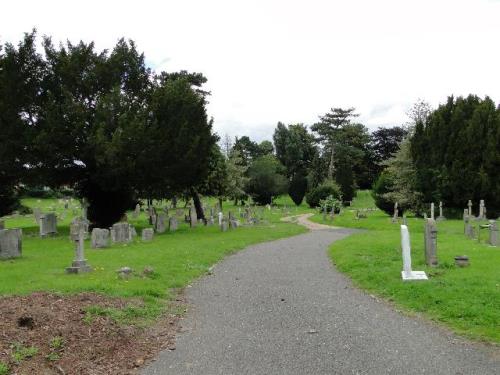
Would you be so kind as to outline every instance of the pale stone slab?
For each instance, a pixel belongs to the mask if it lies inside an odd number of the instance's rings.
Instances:
[[[0,259],[18,258],[22,256],[22,229],[2,229],[0,232]]]
[[[177,230],[178,228],[178,221],[176,217],[170,217],[169,222],[169,230],[172,232]]]
[[[43,237],[56,234],[57,232],[57,218],[55,214],[53,213],[48,213],[46,214],[42,214],[39,219],[39,222],[40,236]]]
[[[115,223],[110,229],[111,239],[113,243],[127,243],[131,242],[133,234],[132,235],[131,225],[127,223]]]
[[[94,248],[105,248],[110,246],[110,231],[107,229],[95,228],[92,230],[91,237],[91,247]]]
[[[168,220],[169,222],[167,215],[163,213],[159,213],[156,218],[155,229],[157,233],[162,233],[166,232],[168,224]]]
[[[406,271],[401,271],[403,281],[425,280],[428,280],[428,278],[425,272],[423,271],[412,271],[409,273],[404,272]]]
[[[151,228],[147,228],[143,229],[141,234],[142,240],[143,241],[148,242],[153,240],[154,234],[154,230]]]

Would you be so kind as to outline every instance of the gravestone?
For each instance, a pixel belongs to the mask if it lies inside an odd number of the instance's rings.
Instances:
[[[84,227],[80,226],[78,231],[78,235],[75,243],[75,258],[73,262],[71,267],[66,267],[66,273],[75,274],[90,272],[92,268],[88,265],[84,255]]]
[[[466,236],[471,239],[475,237],[475,230],[473,225],[471,222],[471,216],[467,215],[464,221],[464,231]]]
[[[6,229],[5,228],[5,224],[3,220],[0,220],[0,230]]]
[[[144,229],[143,229],[141,234],[142,240],[143,241],[152,241],[154,236],[154,230],[151,228],[146,228]]]
[[[57,232],[57,219],[55,214],[53,213],[48,213],[46,214],[41,214],[39,220],[39,224],[40,236],[43,237],[56,234]]]
[[[157,233],[162,233],[166,232],[168,223],[168,218],[166,214],[162,213],[159,213],[156,218],[156,222],[155,229]]]
[[[197,223],[197,216],[196,209],[193,207],[191,207],[189,211],[189,223],[191,227],[196,227]]]
[[[434,267],[438,265],[437,252],[437,229],[435,221],[431,218],[426,220],[425,224],[424,233],[424,239],[425,259],[428,266]]]
[[[394,207],[394,211],[392,219],[392,223],[397,223],[398,221],[399,212],[398,207],[398,202],[395,202]]]
[[[17,258],[22,256],[22,229],[0,229],[0,259]]]
[[[439,221],[445,220],[446,219],[443,214],[443,205],[441,200],[439,203],[439,215],[437,219]]]
[[[210,216],[207,221],[207,226],[213,226],[215,221],[213,216]]]
[[[91,247],[95,249],[96,248],[104,248],[109,247],[110,243],[110,231],[107,229],[95,228],[92,230],[91,237]]]
[[[498,246],[499,244],[499,233],[498,225],[497,221],[493,220],[490,220],[489,234],[489,238],[488,243],[493,246]]]
[[[326,221],[327,213],[327,208],[326,204],[322,207],[323,217],[323,221]]]
[[[239,224],[238,220],[237,220],[234,218],[233,218],[229,220],[229,225],[230,229],[234,229],[238,228]]]
[[[223,218],[223,214],[224,213],[220,212],[218,214],[218,222],[219,226],[222,225]]]
[[[111,239],[113,243],[127,243],[131,242],[132,238],[132,234],[131,225],[127,223],[123,223],[121,222],[119,223],[115,223],[110,229],[110,233]]]
[[[472,202],[470,199],[468,202],[468,214],[469,218],[472,217]]]
[[[409,233],[408,229],[406,225],[401,225],[401,241],[403,261],[403,270],[401,273],[403,281],[424,280],[428,280],[427,276],[424,271],[413,271],[411,264],[411,253]]]
[[[480,200],[479,213],[478,219],[481,220],[486,219],[485,204],[484,200]]]
[[[38,225],[40,221],[40,217],[42,214],[41,210],[38,208],[34,208],[33,210],[35,221]]]
[[[84,238],[88,240],[89,231],[88,233],[89,225],[89,221],[84,219],[80,217],[76,217],[71,221],[70,226],[70,238],[73,242],[77,240],[80,227],[82,227],[84,231]]]
[[[171,216],[169,220],[169,231],[171,231],[172,232],[177,230],[178,228],[178,221],[176,217],[175,216]]]
[[[141,211],[139,203],[138,205],[137,203],[133,212],[132,217],[136,219],[137,218],[139,217]]]
[[[433,220],[435,219],[435,206],[433,202],[432,201],[431,206],[430,218]]]
[[[222,232],[226,232],[228,229],[228,221],[227,223],[226,219],[222,219],[222,221],[220,225],[220,228]]]

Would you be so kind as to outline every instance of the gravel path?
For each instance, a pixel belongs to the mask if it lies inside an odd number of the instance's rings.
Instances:
[[[329,244],[350,234],[348,229],[312,231],[299,236],[253,246],[228,258],[215,267],[212,275],[201,279],[187,290],[188,301],[192,304],[183,323],[183,333],[179,334],[176,351],[163,351],[157,360],[142,372],[146,375],[161,374],[247,374],[251,375],[290,374],[459,374],[500,374],[500,354],[496,348],[470,343],[422,320],[408,317],[396,312],[388,305],[354,288],[348,279],[335,270],[325,253]]]

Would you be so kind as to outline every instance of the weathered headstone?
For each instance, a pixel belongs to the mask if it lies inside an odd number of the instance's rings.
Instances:
[[[207,220],[207,226],[213,226],[215,221],[213,216],[210,216]]]
[[[398,202],[395,202],[394,207],[394,211],[392,219],[392,223],[397,223],[398,221],[399,212],[398,207]]]
[[[490,223],[489,232],[489,238],[488,243],[493,246],[497,246],[500,244],[499,239],[499,230],[497,221],[494,220],[490,220],[489,223]]]
[[[84,227],[80,226],[77,239],[75,242],[75,258],[73,262],[71,267],[66,268],[66,273],[75,274],[89,272],[91,271],[91,267],[88,265],[84,255]]]
[[[56,234],[57,232],[57,218],[55,214],[53,213],[48,213],[46,214],[42,214],[39,219],[39,224],[40,236],[43,237]]]
[[[123,223],[119,222],[121,223],[115,223],[110,229],[110,233],[112,242],[115,243],[127,243],[131,242],[132,238],[132,236],[131,225],[127,223]]]
[[[142,236],[142,241],[152,241],[154,236],[154,230],[151,228],[144,228],[143,230],[142,228],[141,238]]]
[[[139,203],[138,205],[137,203],[133,212],[132,217],[135,219],[139,217],[141,211]]]
[[[166,232],[168,223],[168,219],[167,215],[163,213],[159,213],[156,218],[156,222],[155,229],[157,233],[162,233]]]
[[[237,220],[234,218],[233,218],[229,220],[229,225],[231,229],[235,229],[238,228],[239,224],[238,220]]]
[[[218,214],[218,222],[219,226],[222,225],[223,218],[223,214],[224,213],[220,212]]]
[[[104,248],[109,247],[110,243],[110,232],[108,229],[94,228],[93,229],[91,235],[91,247],[94,248]]]
[[[446,219],[443,214],[443,205],[441,200],[439,203],[439,215],[437,219],[439,221],[445,220]]]
[[[430,213],[430,217],[433,221],[435,218],[435,206],[433,202],[431,204]]]
[[[475,230],[473,225],[471,222],[471,216],[468,215],[464,217],[464,231],[465,235],[469,238],[474,238],[475,236]]]
[[[411,264],[411,253],[409,233],[408,229],[406,225],[401,225],[401,241],[403,260],[403,266],[402,277],[403,281],[422,280],[428,280],[427,276],[424,271],[413,271]]]
[[[220,225],[220,228],[222,232],[226,232],[228,229],[228,221],[227,223],[226,219],[222,219],[222,221]]]
[[[479,213],[478,219],[482,220],[486,219],[485,204],[484,200],[480,200]]]
[[[42,214],[41,210],[38,208],[34,208],[33,211],[34,216],[35,220],[35,221],[38,225],[40,221],[40,217]]]
[[[178,228],[178,221],[176,217],[175,216],[171,216],[169,220],[169,231],[171,231],[172,232],[177,230]]]
[[[424,233],[424,242],[425,256],[426,264],[433,267],[438,265],[437,252],[437,229],[435,221],[431,218],[426,220],[425,224]]]
[[[472,217],[472,202],[470,199],[468,202],[468,214],[469,218]]]
[[[191,227],[196,227],[197,223],[197,216],[196,209],[193,207],[191,207],[189,211],[189,223]]]
[[[0,229],[0,259],[17,258],[22,256],[22,229]]]
[[[78,238],[80,227],[83,228],[84,232],[84,239],[88,239],[89,234],[88,229],[89,231],[89,221],[81,217],[76,217],[71,221],[70,226],[70,239],[75,242]]]

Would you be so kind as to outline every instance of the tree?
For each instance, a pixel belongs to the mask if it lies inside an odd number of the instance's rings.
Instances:
[[[256,142],[252,141],[248,136],[243,136],[240,138],[236,137],[234,142],[233,149],[238,152],[242,159],[242,161],[245,166],[249,166],[252,160],[260,156],[260,151],[259,146]]]
[[[329,149],[329,158],[327,178],[332,181],[335,169],[335,158],[336,148],[339,141],[339,136],[344,126],[350,124],[352,119],[359,115],[354,113],[355,109],[353,108],[346,109],[338,108],[332,108],[330,112],[320,117],[320,121],[312,126],[311,129],[318,134],[317,140],[323,144],[325,149]]]
[[[207,93],[200,88],[206,80],[201,74],[184,72],[153,74],[145,65],[144,55],[138,52],[133,41],[120,40],[110,53],[106,51],[96,52],[93,43],[65,44],[56,49],[49,38],[43,40],[44,57],[36,54],[34,33],[28,35],[17,50],[7,44],[6,55],[1,57],[0,90],[1,121],[0,136],[6,140],[2,144],[3,160],[11,160],[15,176],[2,164],[0,176],[11,184],[27,181],[55,187],[65,185],[74,187],[79,197],[87,199],[90,204],[88,211],[89,219],[97,226],[106,227],[117,221],[139,196],[152,198],[175,194],[197,186],[208,176],[210,150],[217,139],[212,133],[212,121],[207,118],[205,107]],[[16,103],[8,97],[16,97]]]
[[[19,199],[17,191],[17,187],[26,174],[27,150],[28,141],[27,135],[31,128],[37,121],[37,111],[40,104],[41,94],[39,89],[40,83],[44,78],[45,69],[42,57],[36,52],[35,31],[29,34],[25,34],[24,38],[19,44],[17,48],[10,44],[6,44],[4,49],[0,46],[0,189],[0,216],[7,214],[19,207]]]
[[[411,139],[411,154],[415,162],[417,181],[417,189],[422,193],[424,202],[442,201],[445,207],[460,211],[469,199],[477,202],[481,199],[486,200],[489,217],[497,217],[500,211],[500,151],[500,111],[489,97],[482,99],[472,94],[467,97],[449,97],[446,103],[441,105],[426,118],[425,122],[419,121],[416,125],[413,137]]]
[[[235,200],[235,205],[237,205],[239,200],[244,200],[246,196],[245,188],[248,182],[247,173],[248,167],[244,165],[241,156],[237,150],[232,150],[226,162],[226,166],[227,170],[226,179],[225,186],[226,184],[226,196],[231,199]]]
[[[400,144],[409,132],[404,128],[399,126],[387,128],[380,127],[371,134],[369,148],[371,152],[375,177],[378,176],[384,167],[383,163],[394,155],[399,150]]]
[[[296,173],[291,177],[288,190],[289,195],[296,205],[300,206],[302,202],[307,191],[308,184],[307,177],[304,172],[301,171]]]
[[[267,140],[263,140],[258,146],[257,156],[272,155],[274,151],[274,148],[272,142]]]
[[[272,155],[266,155],[258,158],[253,161],[248,170],[248,174],[249,180],[246,189],[247,193],[259,204],[268,204],[272,203],[273,198],[285,192],[287,187],[287,182],[284,174],[283,167],[277,159]]]

